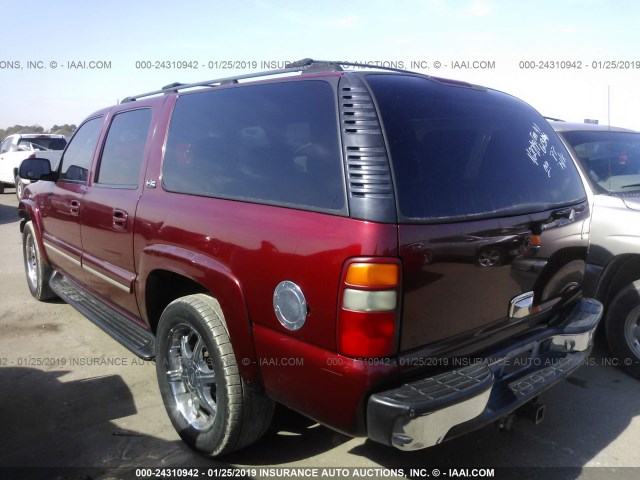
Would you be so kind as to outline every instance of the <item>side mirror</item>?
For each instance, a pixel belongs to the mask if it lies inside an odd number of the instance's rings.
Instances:
[[[49,159],[37,158],[30,158],[22,161],[19,168],[19,175],[22,179],[35,181],[38,180],[43,180],[56,181],[56,172],[51,172],[51,165]]]

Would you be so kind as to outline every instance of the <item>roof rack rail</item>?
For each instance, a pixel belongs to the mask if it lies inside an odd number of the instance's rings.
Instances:
[[[153,91],[124,98],[120,103],[126,103],[134,101],[138,99],[154,95],[176,93],[181,90],[191,88],[223,85],[236,83],[240,80],[307,71],[317,72],[320,71],[343,71],[342,66],[349,66],[385,70],[403,73],[415,73],[415,72],[372,64],[343,61],[333,61],[315,60],[310,58],[307,58],[286,64],[285,68],[281,69],[252,73],[199,82],[185,84],[177,82],[167,85],[158,90]]]
[[[337,67],[338,70],[342,70],[341,66],[349,66],[356,67],[369,68],[390,71],[402,73],[410,73],[414,74],[417,73],[409,70],[400,69],[391,67],[387,67],[374,64],[367,63],[363,63],[344,61],[328,61],[320,60],[304,59],[310,61],[312,65],[324,65]]]

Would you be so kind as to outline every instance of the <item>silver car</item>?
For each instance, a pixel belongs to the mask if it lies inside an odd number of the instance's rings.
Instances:
[[[583,288],[586,295],[599,299],[605,306],[604,325],[607,341],[618,365],[634,377],[640,379],[640,132],[608,126],[549,121],[569,149],[580,169],[592,203],[592,212],[588,254]]]

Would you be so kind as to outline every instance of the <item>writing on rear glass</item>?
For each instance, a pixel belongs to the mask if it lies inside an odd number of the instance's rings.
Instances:
[[[536,166],[541,166],[549,179],[555,166],[564,171],[568,166],[563,152],[557,150],[553,145],[549,146],[549,138],[536,123],[533,123],[528,135],[528,144],[525,150],[528,157]]]

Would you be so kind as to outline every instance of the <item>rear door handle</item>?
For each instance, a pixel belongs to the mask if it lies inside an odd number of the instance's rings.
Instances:
[[[70,211],[71,215],[77,216],[79,215],[80,203],[80,202],[76,200],[72,200],[70,203]]]
[[[126,211],[117,208],[113,210],[113,214],[112,218],[113,222],[113,228],[120,230],[125,230],[127,226],[128,215]]]

